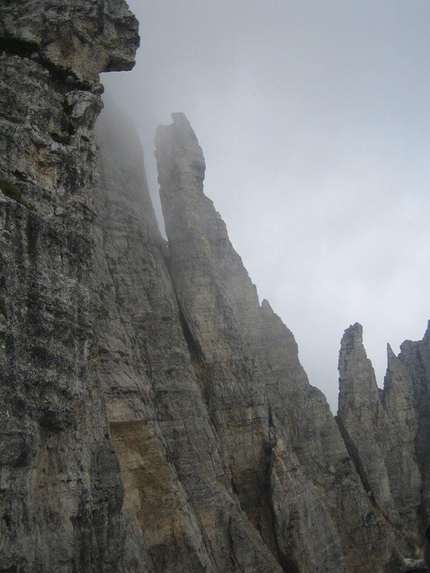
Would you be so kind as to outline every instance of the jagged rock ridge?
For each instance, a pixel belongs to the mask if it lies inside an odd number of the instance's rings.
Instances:
[[[342,341],[339,361],[340,385],[338,423],[363,484],[373,504],[390,525],[398,548],[405,554],[417,552],[422,544],[422,532],[429,520],[428,505],[428,433],[428,422],[430,414],[429,402],[427,398],[430,381],[426,365],[429,348],[428,328],[422,342],[403,342],[398,358],[388,345],[388,364],[383,391],[378,389],[373,368],[366,355],[362,340],[362,326],[355,324],[345,331]]]
[[[220,441],[223,445],[241,506],[284,566],[303,571],[342,571],[372,562],[376,570],[389,557],[391,550],[389,534],[372,508],[353,467],[324,397],[310,385],[299,363],[294,339],[266,303],[260,308],[255,288],[228,238],[224,224],[210,201],[203,193],[204,159],[196,138],[186,118],[181,114],[173,114],[173,125],[159,128],[156,139],[160,192],[169,243],[169,268],[190,335],[200,351],[200,374],[206,402]],[[379,549],[371,554],[361,532],[361,519],[368,520],[367,543]],[[345,530],[337,525],[351,519],[351,527]],[[299,532],[308,530],[306,542]],[[344,551],[346,547],[356,547],[357,551]]]
[[[385,388],[381,397],[365,354],[358,324],[345,333],[340,356],[340,401],[337,425],[321,392],[311,386],[299,362],[295,339],[266,301],[260,306],[255,288],[231,244],[223,221],[203,192],[205,158],[186,116],[174,113],[172,125],[159,127],[156,140],[160,190],[169,244],[160,237],[148,192],[140,144],[126,120],[111,110],[97,124],[98,155],[95,148],[93,127],[101,107],[98,72],[131,67],[138,40],[136,22],[122,1],[76,0],[65,3],[45,2],[6,2],[0,7],[2,48],[0,196],[1,235],[0,332],[1,412],[0,571],[71,571],[356,573],[400,571],[402,556],[420,557],[420,529],[428,518],[429,334],[419,343],[405,343],[398,358],[390,352]]]

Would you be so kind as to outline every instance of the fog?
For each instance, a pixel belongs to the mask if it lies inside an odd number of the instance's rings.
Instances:
[[[388,341],[396,352],[404,339],[422,339],[430,314],[428,290],[430,274],[430,209],[429,190],[430,76],[429,72],[430,36],[430,5],[427,0],[389,0],[351,2],[340,0],[133,0],[128,3],[141,23],[141,46],[133,72],[103,75],[106,94],[130,114],[143,143],[150,188],[159,215],[153,143],[156,125],[170,122],[170,112],[181,111],[187,115],[203,149],[207,165],[205,191],[225,220],[232,241],[260,294],[294,333],[310,382],[325,392],[335,412],[337,406],[339,342],[345,328],[357,321],[363,325],[366,349],[382,386],[386,363],[386,345]]]

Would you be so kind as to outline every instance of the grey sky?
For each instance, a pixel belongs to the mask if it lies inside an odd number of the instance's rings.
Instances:
[[[365,344],[381,385],[386,366],[385,347],[389,341],[396,353],[403,339],[422,339],[430,313],[429,281],[430,275],[430,200],[429,196],[430,150],[430,3],[426,0],[308,0],[130,0],[129,5],[140,20],[142,42],[134,72],[107,75],[102,78],[107,90],[133,119],[144,145],[150,186],[155,197],[157,188],[152,148],[156,124],[170,122],[171,111],[183,111],[189,119],[203,148],[207,165],[205,190],[226,222],[231,238],[262,298],[266,298],[297,338],[301,360],[312,383],[322,389],[336,409],[338,344],[345,328],[357,321],[364,325]]]

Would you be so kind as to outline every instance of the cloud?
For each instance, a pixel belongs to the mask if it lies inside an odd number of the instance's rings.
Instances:
[[[382,382],[385,365],[385,346],[388,341],[396,348],[405,338],[421,339],[430,314],[429,285],[429,186],[430,78],[428,69],[430,4],[423,0],[382,0],[375,2],[272,0],[174,0],[133,0],[128,3],[141,22],[142,43],[133,73],[103,76],[103,83],[132,117],[143,141],[151,190],[156,202],[157,184],[152,152],[156,124],[170,122],[171,111],[185,111],[197,134],[207,161],[206,191],[225,220],[234,245],[263,298],[267,299],[298,339],[301,357],[312,383],[325,390],[334,408],[337,391],[337,357],[342,331],[357,320],[364,325],[367,349]]]

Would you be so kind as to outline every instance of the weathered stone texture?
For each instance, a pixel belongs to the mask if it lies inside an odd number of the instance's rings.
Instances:
[[[373,368],[366,354],[362,340],[362,327],[358,323],[346,330],[342,341],[339,362],[340,385],[338,418],[356,447],[359,457],[355,462],[363,467],[362,478],[368,491],[369,496],[376,500],[387,513],[393,510],[392,501],[382,445],[376,435],[381,436],[386,426],[385,414],[380,400],[379,393]]]
[[[89,86],[98,81],[100,72],[128,70],[133,67],[135,51],[139,45],[138,26],[137,20],[128,9],[127,4],[121,0],[23,0],[3,0],[1,9],[0,32],[0,45],[4,50],[24,55],[30,55],[39,61],[57,77],[59,81],[77,79]]]
[[[268,461],[262,444],[269,441],[268,406],[264,386],[246,335],[251,327],[259,329],[251,315],[258,317],[258,301],[255,289],[231,245],[223,221],[211,202],[203,193],[203,182],[205,167],[203,155],[192,128],[183,114],[173,114],[174,123],[170,126],[158,127],[156,141],[156,154],[159,170],[160,193],[169,244],[169,267],[191,344],[195,349],[200,365],[199,378],[211,420],[217,432],[233,476],[234,486],[244,510],[255,525],[259,522],[261,512],[260,501],[263,495],[264,481]]]
[[[390,351],[384,390],[379,391],[362,343],[362,328],[357,324],[345,331],[340,354],[340,400],[337,426],[322,393],[310,384],[300,363],[295,339],[266,301],[260,306],[256,290],[229,240],[224,222],[202,190],[206,163],[195,135],[184,114],[173,114],[173,125],[159,127],[156,140],[160,190],[169,243],[160,236],[147,188],[139,140],[126,118],[111,108],[97,122],[98,152],[94,141],[94,126],[102,106],[99,72],[131,68],[138,41],[137,23],[122,0],[3,0],[0,11],[0,571],[54,572],[229,573],[392,573],[421,562],[403,560],[403,556],[419,558],[421,526],[430,519],[430,331],[421,342],[405,342],[398,357]]]
[[[404,392],[408,405],[405,409],[406,416],[404,421],[410,425],[413,439],[414,439],[416,460],[420,469],[422,480],[421,504],[419,511],[424,527],[430,522],[430,321],[423,339],[417,342],[407,340],[401,345],[398,359],[407,371],[407,383],[412,383],[413,393],[413,403],[415,414],[410,413],[409,403],[411,398],[409,385],[405,385]],[[413,432],[416,427],[416,433]]]
[[[410,372],[388,347],[388,367],[383,392],[378,389],[373,369],[363,346],[361,325],[355,324],[345,331],[342,341],[339,361],[340,383],[338,422],[361,479],[373,504],[391,525],[396,547],[405,557],[419,555],[422,543],[417,510],[419,506],[422,486],[421,475],[417,464],[414,445],[418,428],[418,416],[414,409],[413,388]]]
[[[308,553],[305,561],[309,571],[364,571],[371,564],[374,571],[379,570],[390,559],[391,545],[389,532],[371,505],[359,479],[325,398],[317,388],[311,386],[299,361],[297,345],[293,335],[272,310],[268,302],[263,300],[261,309],[263,326],[261,344],[265,352],[264,378],[267,385],[271,413],[278,436],[282,436],[281,447],[284,453],[279,456],[279,438],[275,451],[278,455],[275,470],[284,484],[278,491],[275,507],[282,506],[284,510],[277,519],[284,522],[284,529],[295,533],[297,538],[291,548],[293,552]],[[301,539],[301,532],[310,531],[305,544]],[[286,544],[286,540],[280,536],[280,543]],[[305,556],[301,555],[298,563],[302,562]],[[294,470],[284,471],[290,465]]]
[[[41,27],[39,37],[33,27],[43,21],[50,30],[52,41],[60,44],[64,38],[55,37],[59,14],[69,9],[49,2],[6,2],[0,5],[0,270],[1,276],[0,289],[0,465],[0,569],[11,571],[98,571],[102,562],[104,571],[116,571],[122,552],[121,510],[123,491],[118,462],[110,436],[100,386],[95,382],[90,356],[94,325],[92,239],[92,191],[95,173],[95,150],[92,128],[101,106],[97,76],[105,67],[94,61],[91,76],[84,72],[86,86],[76,80],[80,71],[78,60],[74,65],[74,74],[63,73],[70,62],[58,61],[54,67],[41,44],[45,33]],[[102,13],[99,18],[120,37],[123,23]],[[117,54],[118,45],[106,39],[103,50],[106,56]],[[89,4],[81,2],[75,6],[82,16]],[[124,54],[130,65],[134,48],[129,46]],[[118,3],[118,9],[125,13],[125,4]],[[135,46],[137,24],[134,20]]]
[[[129,524],[127,537],[133,539],[134,555],[128,557],[133,564],[139,561],[140,544],[144,546],[156,571],[280,571],[279,567],[240,508],[232,484],[232,475],[224,458],[223,445],[213,428],[196,374],[201,368],[199,350],[194,347],[176,300],[175,292],[162,252],[162,240],[157,229],[143,171],[141,150],[130,125],[125,127],[126,119],[111,112],[109,117],[102,117],[99,126],[101,184],[97,196],[97,245],[100,286],[100,315],[97,326],[100,361],[99,372],[106,394],[108,414],[125,484],[125,517]]]
[[[415,543],[418,547],[422,545],[417,510],[421,503],[422,483],[421,474],[415,449],[415,441],[419,434],[419,415],[414,406],[414,394],[413,383],[411,374],[399,358],[395,356],[390,346],[388,344],[387,353],[388,363],[382,398],[390,430],[390,440],[386,436],[383,440],[387,470],[390,482],[390,489],[398,519],[406,538],[415,536]]]
[[[318,390],[311,387],[297,357],[297,347],[292,336],[265,301],[260,309],[254,286],[230,242],[223,221],[203,192],[204,158],[195,136],[184,114],[173,114],[173,125],[158,128],[156,144],[161,199],[169,243],[169,267],[186,327],[187,336],[198,366],[196,370],[211,419],[226,458],[241,505],[283,567],[304,572],[365,571],[371,563],[374,571],[381,571],[391,554],[391,542],[389,532],[373,509],[351,462],[326,400]]]

